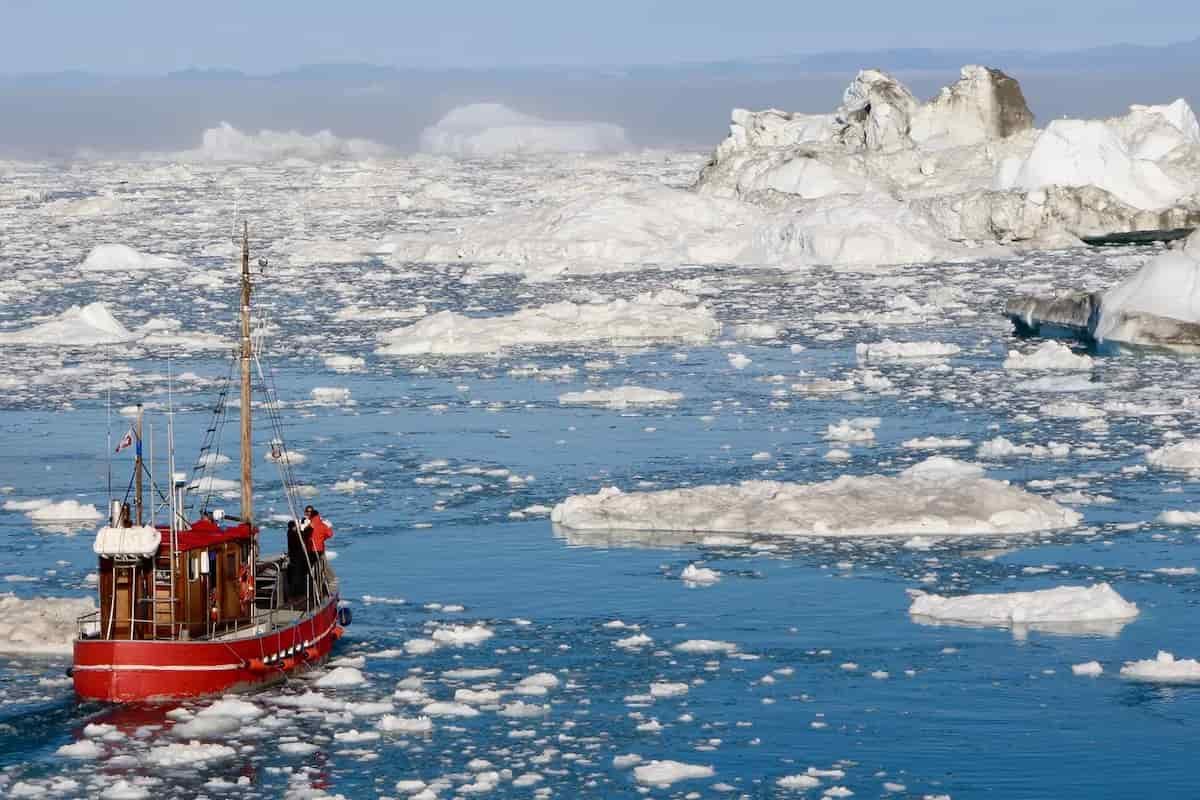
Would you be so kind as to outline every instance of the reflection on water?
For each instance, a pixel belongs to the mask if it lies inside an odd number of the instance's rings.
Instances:
[[[1052,622],[1018,623],[998,620],[994,623],[972,622],[933,618],[910,613],[910,619],[915,623],[921,625],[972,628],[1005,628],[1010,630],[1014,639],[1025,640],[1031,632],[1035,632],[1060,636],[1092,636],[1116,638],[1132,620],[1118,620],[1075,622]]]

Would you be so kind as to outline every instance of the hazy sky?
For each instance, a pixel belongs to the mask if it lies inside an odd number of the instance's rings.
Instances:
[[[899,47],[974,47],[1036,49],[1071,49],[1118,42],[1161,44],[1195,37],[1200,30],[1200,1],[1160,0],[1152,4],[1130,0],[1004,0],[994,3],[970,3],[959,0],[857,0],[851,3],[799,0],[591,0],[445,0],[433,3],[398,0],[154,0],[0,0],[0,74],[78,69],[123,74],[152,74],[194,66],[226,66],[261,73],[306,63],[355,61],[399,66],[610,65],[769,56],[830,50]]]

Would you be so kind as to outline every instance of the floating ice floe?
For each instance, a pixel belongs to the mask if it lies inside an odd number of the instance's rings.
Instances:
[[[629,145],[624,130],[619,126],[605,123],[552,121],[519,112],[498,103],[480,103],[455,108],[420,134],[420,145],[423,152],[470,157],[482,157],[513,153],[544,153],[625,151]]]
[[[357,686],[365,683],[366,679],[360,670],[350,666],[339,666],[317,679],[315,685],[321,688],[341,688]]]
[[[376,722],[376,726],[379,730],[390,733],[413,734],[429,734],[433,729],[433,724],[429,716],[423,716],[412,718],[386,714]]]
[[[1120,672],[1122,677],[1143,682],[1160,683],[1200,683],[1200,662],[1195,659],[1177,659],[1171,652],[1159,651],[1154,659],[1139,660],[1125,663]]]
[[[338,354],[326,356],[323,361],[326,367],[337,372],[351,372],[361,370],[365,368],[365,358]]]
[[[749,481],[739,484],[627,493],[608,487],[595,494],[574,496],[555,506],[550,519],[567,529],[594,530],[715,532],[751,532],[790,536],[965,535],[1016,534],[1073,527],[1082,519],[1078,513],[1005,482],[986,478],[981,467],[935,456],[894,476],[844,476],[829,482],[813,484]]]
[[[146,754],[147,762],[158,767],[171,768],[199,766],[206,766],[208,762],[224,760],[233,757],[237,751],[229,746],[215,743],[207,744],[194,740],[187,743],[174,743],[153,747]]]
[[[1158,521],[1164,524],[1176,526],[1200,526],[1200,511],[1167,510],[1161,513],[1157,518]]]
[[[695,564],[689,564],[681,571],[680,578],[685,584],[701,586],[714,584],[720,581],[722,575],[719,571],[704,567],[700,567]]]
[[[115,319],[103,303],[96,302],[85,306],[71,306],[54,318],[22,330],[0,331],[0,343],[31,345],[49,345],[86,347],[130,342],[139,337]]]
[[[1004,437],[997,437],[979,445],[977,449],[977,458],[990,460],[1016,456],[1026,456],[1034,458],[1052,458],[1061,459],[1069,457],[1071,450],[1070,444],[1049,441],[1046,445],[1032,444],[1016,444]]]
[[[710,766],[689,764],[671,760],[654,760],[634,767],[634,776],[638,783],[660,787],[666,787],[680,781],[712,777],[716,771]]]
[[[805,774],[796,774],[782,777],[776,780],[776,785],[782,789],[796,791],[803,791],[820,786],[821,784],[820,780],[812,776]]]
[[[875,430],[883,423],[880,417],[860,417],[850,419],[842,419],[836,424],[829,424],[824,435],[825,440],[853,443],[864,443],[874,441],[875,437]]]
[[[1043,590],[994,594],[980,594],[949,597],[912,590],[909,613],[915,621],[928,624],[948,623],[975,626],[993,626],[1011,628],[1018,633],[1031,630],[1065,634],[1098,634],[1115,635],[1123,625],[1139,614],[1136,604],[1126,601],[1105,582],[1091,587],[1059,587]]]
[[[1024,370],[1091,370],[1095,361],[1089,356],[1076,354],[1063,344],[1053,341],[1047,341],[1040,344],[1033,352],[1026,355],[1012,349],[1003,363],[1004,369],[1013,371]]]
[[[91,598],[45,598],[23,599],[11,594],[0,594],[0,652],[10,654],[55,655],[70,655],[77,630],[77,619],[96,610],[96,606]]]
[[[87,504],[71,499],[56,502],[48,499],[35,499],[31,500],[6,500],[2,507],[5,511],[21,511],[36,525],[69,531],[90,526],[101,519],[104,515],[92,504]]]
[[[380,335],[379,354],[400,356],[428,354],[455,355],[497,353],[515,348],[563,345],[584,345],[616,347],[666,342],[703,343],[719,334],[720,327],[711,310],[679,292],[665,291],[640,295],[631,300],[579,304],[566,301],[519,311],[507,316],[473,317],[447,311],[437,313],[414,324]]]
[[[632,386],[623,386],[611,389],[591,389],[580,392],[571,392],[560,395],[558,400],[561,405],[599,405],[614,409],[623,409],[633,405],[661,405],[678,403],[685,397],[682,393]]]
[[[50,319],[27,328],[0,332],[0,344],[14,344],[34,346],[93,347],[137,342],[152,348],[163,347],[175,347],[187,350],[219,349],[227,346],[226,342],[216,335],[184,332],[176,319],[154,319],[133,330],[127,328],[113,316],[105,304],[96,302],[85,306],[72,306]]]
[[[356,405],[351,396],[351,392],[348,388],[340,387],[314,387],[310,392],[313,404],[325,406],[347,406]]]
[[[958,354],[961,350],[957,345],[930,341],[901,342],[885,339],[883,341],[871,343],[857,343],[855,350],[859,359],[865,361],[884,361],[910,359],[940,359]]]
[[[185,262],[173,258],[142,253],[125,244],[102,244],[94,247],[78,268],[84,272],[137,272],[161,270],[179,269],[187,267]]]
[[[1188,439],[1150,451],[1146,456],[1147,462],[1152,465],[1161,469],[1184,471],[1200,471],[1200,439]]]
[[[106,753],[103,748],[99,745],[90,739],[83,739],[76,742],[59,747],[55,752],[55,755],[73,759],[86,760],[94,760],[99,758]]]

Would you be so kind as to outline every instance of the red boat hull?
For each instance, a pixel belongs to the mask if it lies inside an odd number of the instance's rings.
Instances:
[[[337,598],[333,597],[314,613],[289,626],[256,637],[214,641],[106,640],[77,639],[74,644],[73,680],[76,694],[83,699],[111,702],[155,702],[254,690],[284,680],[289,674],[310,668],[325,661],[342,630],[338,623]]]

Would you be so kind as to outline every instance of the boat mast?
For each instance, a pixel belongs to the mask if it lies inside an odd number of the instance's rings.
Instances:
[[[135,440],[135,481],[136,525],[140,527],[144,524],[144,498],[142,444],[143,424],[143,405],[138,402],[134,434]]]
[[[249,261],[248,222],[244,221],[242,248],[241,295],[240,411],[241,433],[241,521],[248,526],[252,526],[253,508],[252,457],[251,361],[253,353],[252,349],[250,308],[251,298],[251,279]]]

